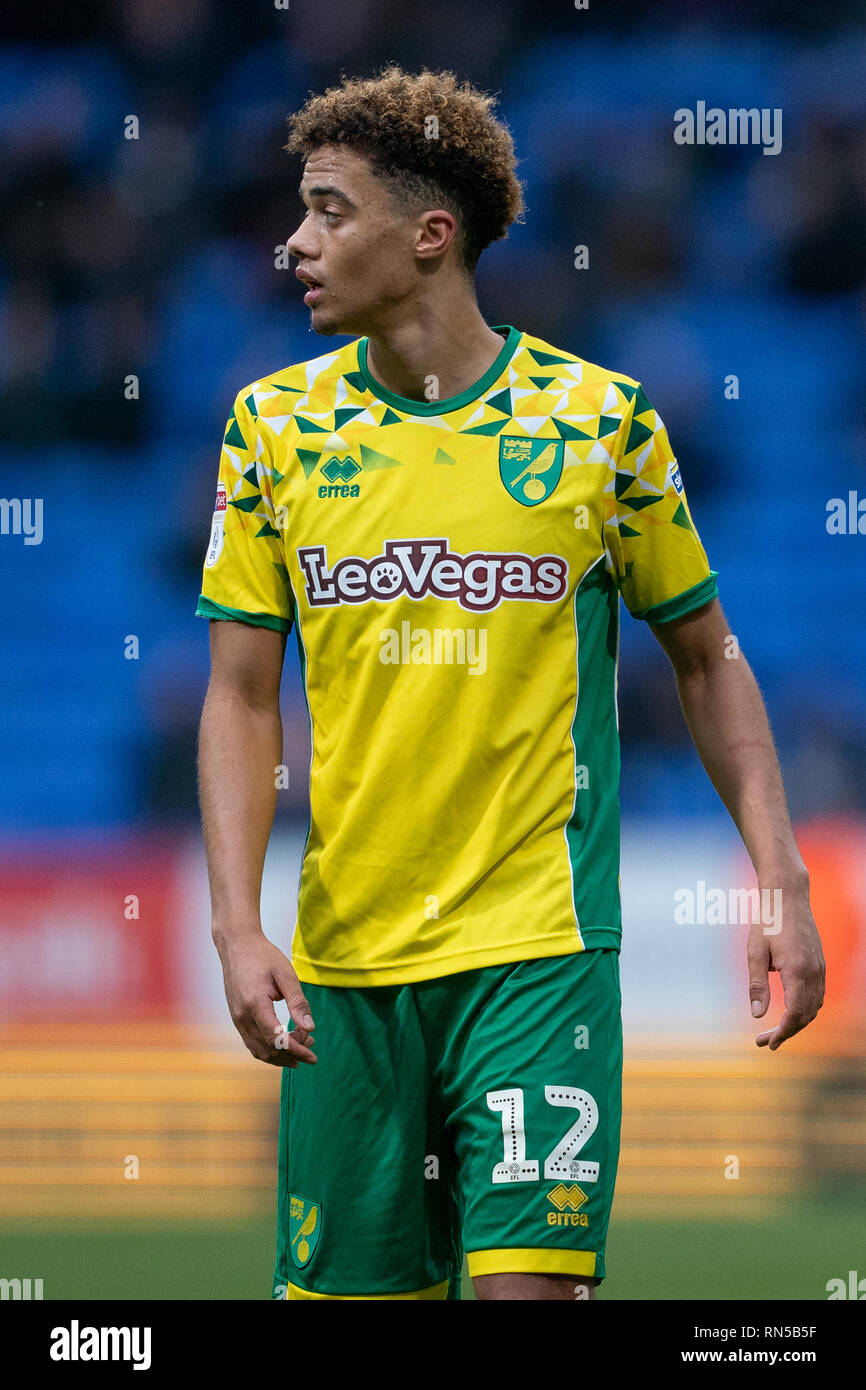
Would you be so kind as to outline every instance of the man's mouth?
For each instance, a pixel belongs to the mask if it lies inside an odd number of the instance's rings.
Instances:
[[[299,267],[296,271],[296,277],[309,287],[304,297],[304,303],[307,305],[312,305],[316,303],[324,290],[321,282]]]

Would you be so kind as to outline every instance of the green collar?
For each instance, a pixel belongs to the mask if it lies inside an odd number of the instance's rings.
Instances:
[[[390,391],[375,380],[370,373],[367,363],[367,350],[368,338],[361,338],[358,343],[358,368],[368,390],[379,400],[404,413],[425,416],[449,413],[470,404],[481,396],[494,384],[516,351],[522,332],[509,325],[496,325],[494,331],[506,334],[503,347],[495,360],[480,379],[460,394],[443,400],[419,401],[403,397]]]

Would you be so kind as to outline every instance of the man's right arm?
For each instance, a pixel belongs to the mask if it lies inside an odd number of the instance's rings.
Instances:
[[[202,715],[199,736],[199,791],[211,896],[213,938],[222,962],[227,1001],[233,1020],[248,1049],[259,1059],[279,1066],[315,1063],[309,1005],[288,958],[263,934],[260,916],[262,872],[276,805],[276,769],[282,761],[282,730],[279,707],[279,690],[286,640],[285,633],[236,621],[210,621],[211,675]],[[296,1028],[286,1034],[272,1006],[277,999],[285,999]]]

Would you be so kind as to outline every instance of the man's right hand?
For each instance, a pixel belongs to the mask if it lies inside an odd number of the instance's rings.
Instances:
[[[226,996],[232,1019],[248,1050],[259,1060],[278,1066],[296,1067],[299,1061],[313,1065],[317,1060],[311,1048],[314,1044],[311,1010],[292,966],[287,957],[259,930],[248,932],[214,933],[214,940],[222,962]],[[288,1032],[277,1016],[273,1004],[280,999],[285,1000],[296,1028]]]

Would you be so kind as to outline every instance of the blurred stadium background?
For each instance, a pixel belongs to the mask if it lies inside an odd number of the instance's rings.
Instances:
[[[194,618],[223,425],[238,387],[269,370],[320,353],[292,276],[274,268],[275,250],[298,222],[298,170],[282,151],[285,115],[346,70],[368,74],[383,62],[446,67],[499,94],[522,161],[527,218],[481,261],[482,311],[642,380],[668,426],[727,613],[766,697],[829,959],[829,1002],[809,1031],[772,1056],[755,1049],[747,1005],[743,927],[676,924],[676,890],[752,884],[740,844],[691,748],[666,660],[642,625],[624,621],[620,680],[626,1053],[624,1138],[605,1298],[824,1298],[827,1279],[866,1269],[864,1222],[866,903],[866,672],[863,536],[827,533],[827,501],[866,493],[866,38],[860,5],[732,0],[532,6],[526,0],[405,6],[393,0],[240,4],[222,0],[85,0],[6,14],[0,53],[0,425],[3,498],[44,498],[43,543],[0,534],[0,730],[0,1277],[43,1277],[45,1297],[267,1298],[272,1257],[278,1074],[249,1058],[227,1020],[213,947],[195,800],[195,732],[207,679],[207,624]],[[291,643],[284,687],[285,760],[291,770],[265,872],[265,929],[286,947],[306,809],[307,725]],[[676,146],[672,113],[696,104],[782,108],[784,149]],[[574,269],[577,244],[589,246],[589,270]],[[139,139],[123,138],[128,116],[138,117]]]

